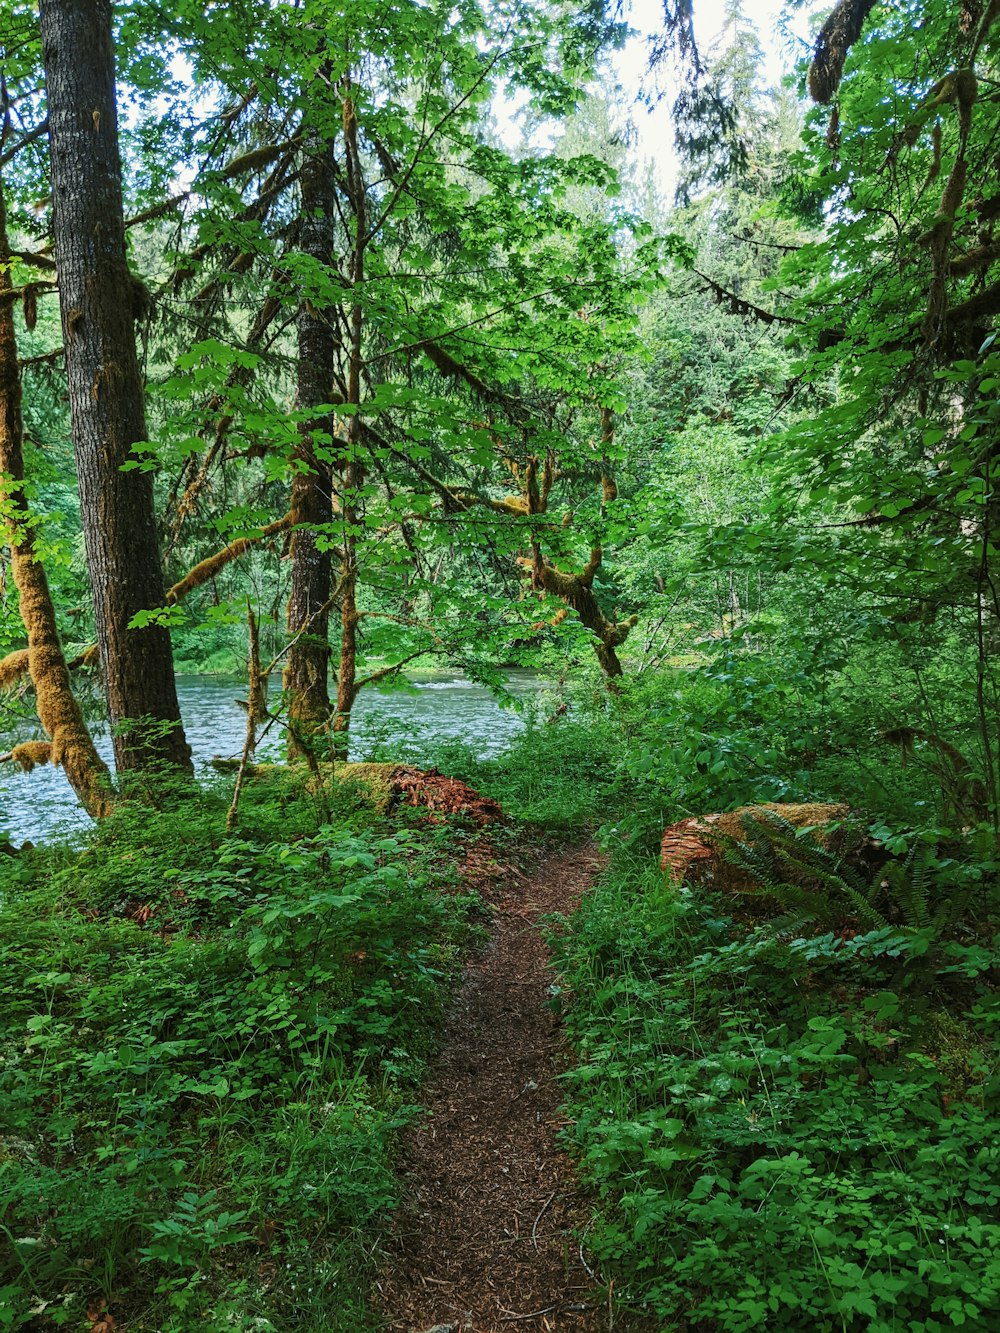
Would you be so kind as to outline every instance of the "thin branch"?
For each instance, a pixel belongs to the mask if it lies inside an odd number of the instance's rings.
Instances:
[[[21,150],[48,133],[49,124],[47,117],[43,122],[24,134],[15,145],[0,157],[0,168],[7,165]]]
[[[392,665],[379,669],[356,681],[357,690],[376,683],[398,672],[408,663],[423,655],[429,650],[423,646]]]
[[[741,298],[695,268],[694,273],[711,291],[717,303],[728,306],[731,313],[745,317],[751,317],[767,325],[777,323],[800,327],[804,324],[801,320],[769,311]]]

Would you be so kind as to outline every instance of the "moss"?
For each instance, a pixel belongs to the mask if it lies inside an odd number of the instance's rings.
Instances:
[[[36,766],[54,762],[52,750],[52,746],[47,742],[41,741],[32,741],[22,743],[14,747],[10,753],[11,758],[25,773],[30,773]]]
[[[392,779],[399,766],[393,763],[361,762],[337,764],[332,771],[332,775],[338,782],[355,785],[371,802],[380,813],[388,810],[396,793]]]
[[[809,89],[813,100],[819,103],[828,103],[834,96],[839,86],[848,53],[860,35],[865,21],[875,4],[875,0],[841,0],[823,26],[817,40],[813,61],[809,74]]]
[[[927,1034],[925,1045],[937,1065],[942,1077],[946,1094],[951,1097],[964,1098],[982,1081],[984,1071],[990,1067],[993,1057],[990,1040],[961,1018],[943,1009],[927,1015]]]
[[[11,755],[28,772],[39,762],[60,763],[85,809],[96,818],[109,812],[110,775],[93,742],[72,689],[67,665],[61,648],[53,603],[43,565],[38,558],[32,525],[25,521],[22,405],[16,338],[11,311],[6,307],[0,320],[0,497],[6,504],[1,530],[10,548],[12,574],[19,593],[19,609],[28,637],[27,666],[34,687],[38,718],[51,741],[51,746],[41,742],[15,747]],[[6,218],[0,196],[0,295],[11,290]],[[16,654],[3,660],[6,675],[22,664],[23,659]]]
[[[0,660],[0,689],[8,690],[18,683],[29,671],[29,653],[27,649],[20,649],[12,652]]]
[[[292,514],[286,514],[282,519],[264,527],[256,536],[240,538],[221,549],[192,568],[185,577],[168,589],[165,599],[168,605],[176,604],[192,591],[210,580],[233,560],[245,554],[258,542],[281,533],[291,527]]]

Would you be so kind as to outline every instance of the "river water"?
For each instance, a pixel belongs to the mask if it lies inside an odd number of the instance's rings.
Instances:
[[[361,693],[351,716],[351,758],[428,762],[442,741],[456,741],[473,747],[479,757],[500,753],[524,726],[522,708],[546,683],[530,672],[509,672],[506,687],[516,704],[504,708],[488,690],[453,672],[422,672],[412,675],[412,692],[366,690]],[[61,770],[46,765],[26,775],[9,763],[0,766],[0,835],[5,833],[16,843],[71,835],[89,824]],[[246,680],[217,676],[179,676],[178,693],[187,736],[198,770],[209,773],[208,763],[214,756],[239,756],[245,738],[245,714],[235,701],[245,697]],[[282,756],[282,734],[276,727],[259,744],[256,757],[263,760]],[[6,750],[30,733],[0,733],[0,748]],[[110,765],[112,743],[106,731],[97,736],[98,747]],[[280,675],[271,683],[275,696],[281,689]]]

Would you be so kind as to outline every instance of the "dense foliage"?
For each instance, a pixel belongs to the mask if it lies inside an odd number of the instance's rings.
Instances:
[[[397,1198],[392,1168],[394,1135],[414,1114],[414,1081],[433,1040],[466,926],[468,901],[445,891],[451,877],[432,836],[378,818],[347,794],[331,793],[324,809],[299,785],[276,778],[250,795],[250,832],[225,836],[226,793],[212,792],[161,812],[125,811],[106,822],[87,850],[37,851],[5,864],[0,898],[0,953],[3,975],[0,1081],[1,1327],[79,1327],[85,1309],[113,1309],[138,1329],[365,1328],[373,1230]]]
[[[1000,1309],[1000,1275],[987,1256],[995,1243],[1000,1174],[994,1139],[999,1088],[995,1052],[998,1011],[990,976],[997,965],[996,941],[900,927],[791,937],[736,917],[731,899],[682,896],[636,860],[621,858],[560,947],[565,980],[574,997],[568,1025],[580,1062],[567,1077],[573,1126],[568,1136],[601,1200],[590,1244],[618,1276],[623,1302],[655,1312],[667,1327],[897,1330],[993,1327]],[[982,868],[950,863],[946,877],[974,876],[977,904],[995,912],[995,895],[983,893]]]
[[[449,892],[466,843],[453,822],[411,824],[326,780],[357,743],[350,716],[362,689],[404,687],[407,666],[449,664],[503,696],[504,670],[527,665],[549,679],[519,739],[500,756],[441,742],[428,759],[500,800],[515,830],[600,838],[611,868],[573,920],[553,927],[570,1042],[566,1142],[599,1201],[586,1243],[613,1302],[671,1329],[990,1330],[1000,1319],[995,1249],[1000,812],[996,448],[1000,375],[996,159],[1000,7],[991,0],[839,0],[819,28],[812,62],[778,90],[761,86],[762,46],[735,2],[716,51],[700,48],[690,0],[666,4],[658,62],[680,61],[678,203],[669,208],[629,153],[629,123],[605,76],[623,16],[602,4],[353,3],[171,4],[0,0],[0,703],[6,765],[59,765],[98,827],[77,845],[0,851],[0,1328],[78,1326],[112,1307],[136,1329],[337,1329],[372,1325],[366,1290],[396,1189],[392,1158],[469,935],[468,902]],[[756,877],[757,891],[676,885],[655,862],[665,825],[750,804],[823,801],[849,806],[855,860],[779,823],[753,824],[728,854]],[[192,783],[181,723],[159,696],[179,668],[246,671],[246,742],[234,782]],[[54,40],[71,17],[116,65],[118,98],[73,111]],[[99,140],[116,201],[58,170],[82,128]],[[69,194],[96,211],[104,268],[63,226]],[[128,572],[141,547],[160,593],[125,607],[110,568]],[[86,724],[108,715],[121,735],[113,777],[90,747]],[[288,770],[252,766],[262,732],[288,743]],[[94,435],[99,414],[132,424],[130,439]]]

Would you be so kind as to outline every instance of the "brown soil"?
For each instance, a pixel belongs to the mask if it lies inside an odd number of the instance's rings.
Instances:
[[[550,857],[531,878],[509,879],[490,894],[496,914],[489,947],[469,968],[448,1022],[443,1049],[431,1068],[423,1099],[428,1112],[405,1141],[405,1196],[391,1244],[390,1268],[377,1285],[392,1333],[506,1333],[520,1329],[596,1333],[609,1327],[607,1311],[574,1231],[585,1227],[589,1210],[574,1181],[571,1164],[557,1146],[560,1091],[555,1075],[568,1061],[557,1018],[548,1004],[553,977],[538,922],[546,913],[571,911],[601,865],[599,854],[589,845]]]

